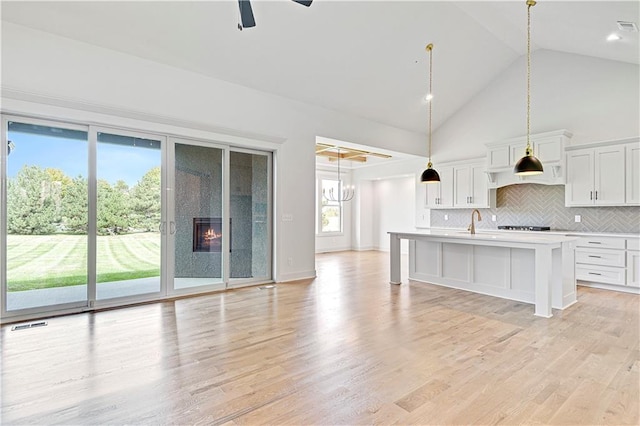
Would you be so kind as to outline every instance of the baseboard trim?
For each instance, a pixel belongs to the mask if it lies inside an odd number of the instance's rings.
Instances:
[[[276,283],[280,283],[305,279],[312,279],[316,277],[316,269],[309,271],[298,272],[294,273],[280,274],[276,278]]]

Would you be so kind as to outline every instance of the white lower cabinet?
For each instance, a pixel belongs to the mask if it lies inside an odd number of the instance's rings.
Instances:
[[[576,279],[582,281],[587,285],[604,285],[604,287],[616,290],[636,292],[640,285],[640,240],[636,238],[612,237],[580,237],[576,245],[575,256],[575,265]]]
[[[630,287],[640,287],[640,239],[627,239],[627,278],[626,285]]]
[[[576,279],[584,281],[617,285],[625,285],[625,269],[623,268],[610,267],[597,265],[576,264]]]
[[[632,287],[640,287],[640,251],[627,251],[627,280],[626,285]]]

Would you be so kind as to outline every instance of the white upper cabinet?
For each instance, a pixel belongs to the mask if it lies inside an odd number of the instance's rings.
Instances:
[[[544,173],[540,175],[528,176],[515,176],[513,170],[516,163],[524,156],[527,143],[526,136],[487,144],[487,169],[490,182],[488,187],[493,188],[518,183],[530,183],[565,184],[562,170],[564,163],[564,148],[573,134],[565,130],[549,132],[531,135],[529,139],[534,155],[543,163]]]
[[[640,205],[640,144],[629,144],[625,146],[626,152],[626,205]]]
[[[625,145],[608,145],[594,148],[571,150],[567,152],[566,163],[567,180],[565,190],[565,206],[606,206],[625,205],[626,187],[626,176]]]
[[[567,206],[578,205],[593,205],[594,166],[594,155],[593,150],[586,150],[584,151],[575,151],[567,153],[567,165],[566,169],[567,177],[567,183],[565,187],[565,203]]]
[[[440,177],[440,183],[420,183],[424,188],[424,206],[429,209],[464,208],[489,208],[495,206],[495,190],[488,189],[485,159],[445,164],[442,166],[438,165],[436,169]]]
[[[621,146],[613,146],[611,147],[597,148],[594,153],[594,201],[596,205],[619,205],[625,203],[625,149]]]
[[[440,177],[440,183],[420,183],[424,186],[426,194],[426,208],[451,208],[453,205],[453,168],[449,167],[444,167],[436,169]]]
[[[489,191],[487,177],[485,171],[485,165],[484,164],[475,164],[463,165],[454,167],[454,206],[466,208],[485,208],[489,207]]]
[[[472,189],[471,184],[471,172],[470,167],[464,166],[462,167],[456,167],[454,171],[454,179],[455,183],[454,190],[454,206],[459,207],[469,207]]]

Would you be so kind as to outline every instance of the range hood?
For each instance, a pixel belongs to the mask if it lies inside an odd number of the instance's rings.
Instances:
[[[564,165],[565,161],[565,148],[568,144],[572,134],[565,129],[555,131],[530,135],[530,141],[535,155],[543,163],[544,174],[529,176],[521,176],[515,175],[513,170],[516,162],[524,155],[527,142],[526,136],[519,137],[487,144],[487,176],[489,183],[489,188],[497,188],[515,184],[533,183],[551,185],[565,185]]]

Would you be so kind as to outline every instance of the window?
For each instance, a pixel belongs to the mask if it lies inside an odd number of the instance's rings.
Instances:
[[[319,204],[319,234],[328,233],[338,233],[342,232],[342,203],[339,201],[333,201],[329,199],[334,197],[339,198],[340,190],[340,181],[333,179],[320,179]]]

